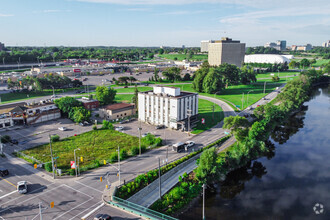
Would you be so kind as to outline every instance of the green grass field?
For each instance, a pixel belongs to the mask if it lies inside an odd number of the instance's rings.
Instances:
[[[322,65],[322,64],[326,64],[330,62],[330,59],[320,59],[316,60],[316,63],[311,66],[316,67],[318,67]]]
[[[172,60],[174,60],[176,57],[178,61],[187,60],[187,58],[188,54],[163,54],[161,55],[157,55],[160,57]],[[189,60],[202,61],[206,60],[208,59],[208,55],[204,54],[196,54],[191,56],[193,57]]]
[[[121,149],[126,149],[128,152],[132,146],[139,146],[139,141],[138,137],[131,136],[127,134],[116,131],[108,130],[93,130],[88,132],[75,136],[63,139],[58,142],[52,143],[53,153],[54,157],[59,157],[56,162],[57,163],[57,167],[66,171],[70,170],[70,161],[74,161],[74,149],[80,148],[80,150],[76,151],[78,158],[83,157],[83,162],[80,161],[80,166],[81,168],[90,166],[94,165],[98,161],[103,164],[103,160],[107,160],[109,161],[111,153],[116,152],[117,147],[120,146]],[[49,144],[45,144],[40,146],[23,151],[27,155],[44,162],[50,162],[50,151]]]
[[[211,128],[219,122],[224,119],[224,114],[220,106],[216,105],[215,105],[211,102],[207,100],[199,99],[198,101],[198,105],[199,121],[196,127],[194,127],[192,132],[190,133],[197,134],[198,134],[202,132]],[[205,124],[200,123],[203,117],[205,120]],[[214,114],[213,113],[213,106],[215,107]]]
[[[281,78],[285,78],[287,76],[299,75],[301,73],[299,72],[292,72],[288,71],[286,72],[271,72],[267,73],[257,74],[256,78],[258,79],[263,78],[270,78],[270,80],[273,76],[270,74],[274,74],[274,76],[279,76]]]
[[[133,95],[134,94],[117,94],[115,98],[115,101],[118,102],[128,102],[130,103],[132,101]]]
[[[247,102],[247,94],[249,91],[248,100],[249,98],[248,103],[250,105],[256,102],[262,98],[264,96],[274,90],[279,86],[282,84],[280,83],[272,83],[266,84],[265,94],[263,93],[264,85],[263,83],[254,83],[256,84],[244,85],[238,85],[230,86],[215,96],[217,98],[226,100],[233,103],[235,105],[239,105],[241,109],[242,107],[242,101],[243,93],[245,94],[244,97],[244,108],[248,107]],[[180,85],[176,85],[176,87],[178,87],[184,90],[185,91],[191,92],[195,92],[192,88],[192,84],[184,84]],[[198,94],[211,97],[214,97],[214,94],[200,93]]]

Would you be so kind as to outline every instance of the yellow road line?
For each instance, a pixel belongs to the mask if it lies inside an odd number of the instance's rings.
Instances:
[[[17,188],[17,186],[9,181],[1,177],[0,178],[2,179],[8,183],[16,188]]]

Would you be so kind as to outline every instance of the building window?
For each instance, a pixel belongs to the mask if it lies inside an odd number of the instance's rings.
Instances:
[[[126,113],[123,114],[126,115]]]
[[[117,115],[117,119],[119,116],[120,115]]]

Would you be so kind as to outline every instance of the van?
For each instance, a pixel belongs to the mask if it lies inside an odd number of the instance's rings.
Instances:
[[[172,151],[179,152],[177,153],[181,152],[184,152],[185,150],[185,144],[181,142],[179,142],[177,143],[172,145]]]

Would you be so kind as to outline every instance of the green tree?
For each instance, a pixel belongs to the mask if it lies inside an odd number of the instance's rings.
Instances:
[[[210,68],[209,71],[205,77],[203,81],[203,91],[207,93],[212,94],[222,90],[224,87],[223,83],[222,82],[222,78],[220,74],[213,68]]]
[[[239,76],[240,82],[245,85],[250,83],[252,82],[256,82],[257,78],[256,80],[256,74],[253,69],[252,67],[248,66],[244,66],[240,69]]]
[[[71,119],[77,123],[83,122],[85,121],[89,121],[89,120],[91,116],[91,112],[83,107],[73,107],[71,112],[69,114],[70,119]]]
[[[305,58],[301,60],[300,63],[300,68],[305,68],[309,66],[310,64],[309,60]]]
[[[198,166],[196,170],[196,176],[197,180],[201,183],[210,183],[217,180],[218,174],[217,161],[216,163],[217,158],[217,154],[216,150],[213,146],[212,148],[206,150],[201,154]]]
[[[179,81],[181,80],[180,73],[181,72],[180,68],[176,67],[169,67],[171,68],[167,68],[164,72],[163,70],[163,74],[166,78],[166,79],[173,83],[175,80]]]
[[[55,99],[55,104],[63,113],[68,114],[74,107],[78,107],[82,106],[82,103],[73,97],[66,96],[68,97],[63,97],[59,99]]]
[[[202,65],[200,69],[197,71],[195,73],[193,78],[194,78],[192,85],[192,87],[195,91],[199,92],[203,92],[203,82],[206,75],[208,74],[210,67],[207,61],[205,61]]]
[[[233,134],[238,141],[242,141],[247,137],[248,133],[249,122],[248,121],[245,117],[237,116],[229,116],[224,119],[224,123],[223,128],[226,129],[230,129],[232,134]]]
[[[115,96],[117,91],[111,88],[108,88],[104,86],[98,86],[96,89],[96,97],[101,104],[101,105],[105,105],[109,104],[114,103]]]
[[[135,85],[134,96],[132,97],[132,101],[135,105],[135,106],[138,111],[138,91],[139,93],[137,86],[138,85]]]
[[[229,84],[237,84],[239,81],[239,74],[240,70],[236,65],[224,63],[225,64],[222,64],[218,67],[216,67],[217,72],[218,72],[222,75],[223,81],[223,82],[226,86],[227,89]]]

